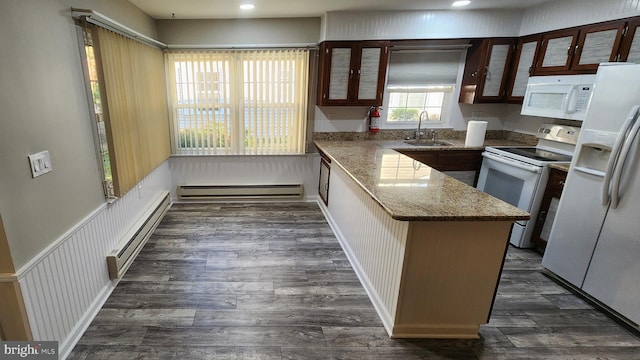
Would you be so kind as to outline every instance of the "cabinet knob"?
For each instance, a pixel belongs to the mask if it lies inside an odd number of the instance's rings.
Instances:
[[[562,180],[560,181],[559,182],[559,186],[563,187],[565,183],[565,182],[566,181]]]

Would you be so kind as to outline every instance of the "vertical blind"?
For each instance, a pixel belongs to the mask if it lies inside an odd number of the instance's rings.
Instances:
[[[172,50],[165,55],[169,85],[173,146],[177,154],[234,155],[302,154],[305,150],[309,56],[307,49],[275,49],[271,50],[239,50],[235,51],[197,50]]]
[[[114,188],[116,196],[121,196],[136,185],[141,180],[169,157],[170,153],[167,98],[164,71],[164,58],[161,50],[138,42],[100,27],[92,26],[92,33],[101,71],[101,91],[103,95],[103,110],[113,177]]]

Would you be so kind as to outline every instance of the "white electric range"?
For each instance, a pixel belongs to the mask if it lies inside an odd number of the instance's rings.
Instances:
[[[493,147],[486,147],[483,153],[483,161],[477,184],[478,189],[513,205],[531,214],[531,221],[518,221],[514,224],[509,242],[518,248],[532,248],[531,236],[540,205],[549,175],[549,164],[570,164],[579,133],[579,128],[552,124],[543,124],[538,130],[537,136],[539,140],[537,146],[519,147],[515,146]]]

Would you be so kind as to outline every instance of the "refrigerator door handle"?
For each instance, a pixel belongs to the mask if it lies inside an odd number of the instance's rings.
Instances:
[[[620,198],[620,186],[622,175],[627,158],[629,154],[631,148],[637,137],[640,130],[640,121],[638,121],[638,115],[636,112],[635,120],[636,120],[626,139],[622,148],[620,154],[614,173],[612,180],[611,191],[611,207],[615,209],[618,206]]]
[[[619,158],[620,151],[625,141],[627,134],[637,118],[640,111],[640,105],[636,105],[631,110],[627,118],[624,122],[616,139],[610,155],[604,177],[601,198],[603,206],[608,206],[610,199],[610,194],[611,182],[614,171]]]

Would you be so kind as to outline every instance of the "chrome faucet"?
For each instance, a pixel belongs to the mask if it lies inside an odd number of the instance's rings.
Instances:
[[[423,134],[421,131],[421,123],[423,119],[423,116],[427,116],[428,119],[428,115],[427,111],[422,111],[419,115],[419,120],[417,129],[415,133],[414,138],[417,140],[419,140]]]

